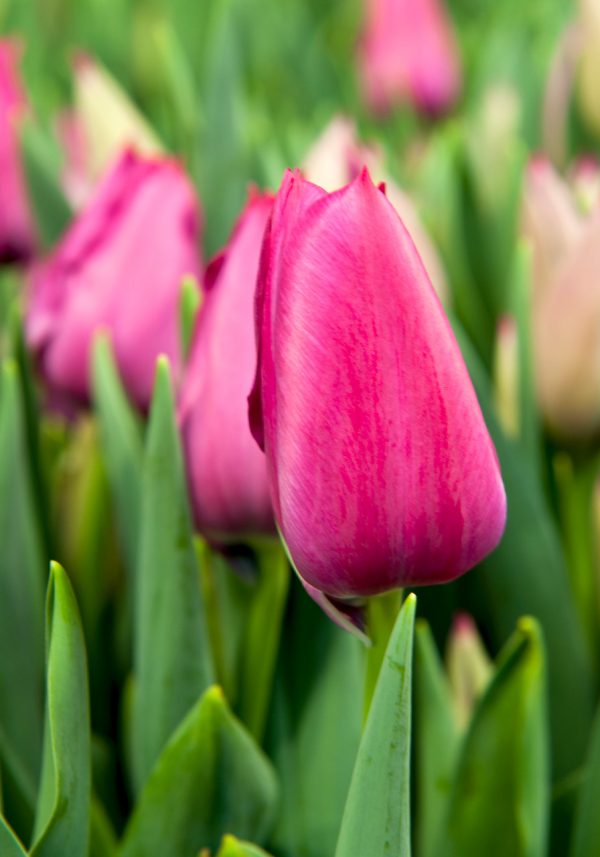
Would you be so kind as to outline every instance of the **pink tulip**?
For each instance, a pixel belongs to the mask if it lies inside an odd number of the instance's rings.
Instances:
[[[2,196],[0,203],[0,263],[7,263],[25,261],[30,257],[34,244],[34,233],[27,198],[21,161],[18,126],[26,107],[25,97],[18,78],[18,67],[20,52],[18,44],[10,39],[2,39],[0,43],[0,185]]]
[[[200,532],[220,540],[252,534],[273,533],[274,527],[264,455],[257,447],[248,428],[247,399],[256,370],[256,347],[253,320],[254,295],[263,236],[273,205],[273,196],[252,193],[225,250],[214,259],[207,271],[207,293],[195,328],[191,355],[184,380],[179,414],[190,489],[196,524]]]
[[[179,166],[172,160],[143,158],[128,150],[101,181],[88,205],[74,221],[49,259],[35,269],[31,280],[26,323],[28,339],[38,359],[41,371],[54,395],[85,403],[89,397],[89,359],[94,334],[102,328],[110,335],[121,376],[132,399],[144,410],[149,404],[157,355],[164,354],[170,359],[176,379],[182,365],[179,338],[179,298],[182,278],[188,274],[200,277],[201,263],[198,248],[199,210],[191,185]]]
[[[449,109],[458,97],[461,85],[461,75],[458,51],[450,21],[441,0],[366,0],[365,30],[359,55],[359,68],[363,89],[368,103],[375,112],[387,113],[395,103],[409,101],[423,113],[436,115]]]
[[[256,439],[265,449],[275,518],[296,569],[312,595],[338,604],[398,587],[446,582],[469,570],[497,545],[505,525],[505,495],[497,458],[456,341],[412,241],[392,206],[364,170],[350,185],[331,194],[288,171],[276,199],[270,229],[266,236],[257,287],[257,323],[260,337],[257,376],[250,402],[250,420]]]

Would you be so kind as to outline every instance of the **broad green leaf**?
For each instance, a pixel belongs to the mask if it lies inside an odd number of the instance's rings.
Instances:
[[[359,748],[335,853],[336,857],[356,857],[363,854],[372,857],[387,857],[392,854],[402,857],[410,857],[410,770],[411,702],[413,636],[416,597],[411,593],[403,605],[392,633],[381,669],[361,742]]]
[[[43,622],[46,565],[36,507],[33,496],[26,441],[22,395],[17,366],[11,360],[3,364],[0,392],[0,541],[2,553],[0,561],[0,756],[18,788],[18,794],[12,795],[11,779],[5,780],[5,800],[8,807],[25,796],[34,796],[39,772],[43,727],[43,683],[44,661]],[[31,833],[11,817],[19,835],[26,839]]]
[[[213,670],[192,531],[179,438],[175,418],[168,363],[163,357],[158,362],[143,468],[140,534],[136,587],[134,668],[135,672],[133,740],[135,789],[139,791],[171,734],[213,679]]]
[[[154,853],[158,843],[168,844],[169,857],[190,857],[202,848],[217,849],[222,836],[227,832],[259,842],[265,841],[273,824],[277,802],[277,782],[271,765],[250,736],[230,712],[220,689],[215,686],[207,691],[178,728],[164,749],[144,787],[125,833],[119,857],[145,857]]]
[[[71,211],[59,184],[61,166],[58,148],[52,137],[31,121],[24,125],[22,133],[22,151],[24,168],[28,191],[35,217],[38,233],[45,249],[50,248],[64,231],[71,217]]]
[[[56,563],[52,562],[46,608],[46,647],[47,651],[46,712],[43,765],[31,853],[32,857],[87,857],[88,851],[90,802],[91,798],[91,744],[86,655],[82,629],[73,590],[63,569]]]
[[[99,335],[94,342],[92,370],[94,401],[100,428],[100,437],[106,469],[117,513],[117,522],[127,568],[132,579],[137,555],[141,494],[141,479],[143,448],[139,421],[126,395],[115,364],[110,342],[104,335]]]
[[[14,832],[13,832],[4,818],[0,814],[0,853],[1,857],[26,857],[27,853]]]
[[[436,853],[441,857],[528,857],[546,857],[549,810],[549,768],[548,757],[545,658],[539,625],[532,618],[522,620],[501,656],[495,675],[476,709],[469,729],[462,744],[445,820],[440,830]]]
[[[255,845],[241,841],[232,836],[227,835],[224,838],[220,849],[216,857],[269,857],[267,852]]]
[[[497,647],[503,644],[522,615],[531,614],[541,623],[548,654],[549,695],[551,718],[553,771],[556,778],[566,776],[578,768],[582,761],[592,720],[595,681],[592,670],[592,661],[570,588],[559,537],[532,467],[518,443],[510,441],[502,431],[494,413],[487,376],[464,334],[455,328],[472,379],[499,458],[508,501],[508,516],[506,529],[499,547],[483,561],[474,574],[467,575],[457,586],[482,627],[486,627]]]
[[[600,814],[598,810],[598,798],[600,794],[600,712],[597,713],[588,753],[583,781],[579,789],[576,817],[572,843],[571,857],[596,857],[600,852]]]
[[[290,569],[286,554],[278,540],[274,540],[257,545],[258,577],[248,609],[248,618],[243,640],[240,677],[240,701],[238,706],[241,718],[250,732],[258,741],[262,740],[270,700],[273,677],[279,645],[282,621],[290,579]]]
[[[454,715],[450,688],[427,622],[419,620],[416,627],[415,676],[415,718],[417,809],[416,818],[416,836],[419,857],[430,857],[434,855],[439,827],[444,817],[451,789],[459,740],[458,730]]]
[[[271,714],[266,734],[269,755],[273,760],[281,782],[281,802],[275,830],[268,844],[275,853],[284,857],[330,857],[334,852],[360,736],[363,713],[365,654],[363,645],[354,637],[334,625],[312,601],[294,576],[292,580],[273,691]]]

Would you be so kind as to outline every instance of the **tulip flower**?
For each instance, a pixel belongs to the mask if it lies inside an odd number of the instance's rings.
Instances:
[[[436,115],[449,109],[457,99],[462,84],[458,51],[450,21],[441,0],[366,0],[366,19],[359,59],[359,70],[366,99],[372,110],[378,113],[387,113],[395,103],[408,101],[425,114]]]
[[[343,116],[335,116],[312,146],[305,158],[302,171],[308,180],[330,191],[336,190],[347,184],[366,166],[374,179],[385,184],[387,197],[405,224],[415,244],[438,296],[446,304],[449,300],[449,290],[443,266],[436,248],[422,223],[413,200],[384,170],[382,153],[375,147],[359,142],[354,122]]]
[[[2,190],[2,202],[0,206],[0,264],[27,260],[31,255],[34,244],[34,232],[28,204],[19,147],[18,126],[26,106],[25,97],[18,78],[18,64],[20,51],[16,42],[3,38],[0,42],[0,186]]]
[[[600,427],[600,375],[598,356],[600,349],[600,303],[597,285],[600,233],[600,209],[593,199],[594,187],[589,188],[592,198],[588,212],[585,203],[578,205],[581,195],[582,172],[592,171],[589,180],[595,181],[591,164],[574,170],[572,189],[546,160],[537,156],[528,167],[524,185],[522,230],[533,251],[532,336],[535,380],[538,402],[548,428],[552,434],[566,440],[582,440],[596,433]]]
[[[254,436],[265,449],[275,520],[294,565],[311,594],[334,611],[354,613],[354,601],[392,588],[449,581],[467,571],[497,545],[505,525],[505,495],[497,458],[457,344],[414,245],[393,207],[364,170],[349,186],[331,194],[288,172],[277,196],[263,251],[257,289],[259,363],[249,409]]]
[[[225,250],[212,261],[207,270],[206,281],[207,292],[195,328],[190,359],[184,379],[179,409],[179,418],[195,521],[200,532],[219,541],[251,534],[275,533],[267,479],[265,456],[258,448],[248,428],[247,399],[256,369],[256,350],[253,305],[262,241],[273,203],[272,196],[252,193]]]
[[[93,337],[100,328],[109,334],[124,384],[134,401],[144,410],[150,402],[156,357],[162,353],[170,359],[176,379],[181,365],[179,334],[179,297],[182,278],[188,274],[200,278],[201,264],[198,248],[199,211],[192,187],[176,161],[164,159],[147,159],[127,150],[103,179],[89,204],[74,221],[50,257],[33,271],[29,289],[26,326],[28,340],[38,360],[40,370],[54,396],[85,403],[89,397],[89,362]]]

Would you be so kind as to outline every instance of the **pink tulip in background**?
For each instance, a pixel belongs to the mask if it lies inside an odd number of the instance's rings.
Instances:
[[[18,76],[18,67],[20,56],[19,44],[9,39],[2,39],[0,43],[0,187],[1,191],[0,208],[0,263],[6,263],[24,261],[30,257],[34,246],[34,232],[27,197],[21,160],[18,127],[26,106],[25,97]]]
[[[436,115],[449,109],[458,98],[461,86],[460,60],[453,30],[442,0],[365,0],[365,25],[359,53],[359,69],[364,95],[371,109],[378,113],[387,113],[396,103],[409,102],[424,114]]]
[[[313,596],[346,599],[371,595],[391,588],[449,581],[471,568],[498,544],[505,524],[505,495],[497,458],[456,341],[412,241],[394,209],[364,170],[349,186],[330,194],[288,171],[278,194],[263,252],[257,290],[259,363],[249,411],[253,432],[266,453],[275,518],[294,565]]]
[[[195,522],[201,533],[219,539],[274,532],[274,526],[264,454],[259,450],[248,429],[247,398],[253,382],[256,366],[256,347],[254,327],[254,294],[264,231],[273,206],[273,196],[252,194],[235,227],[227,247],[209,266],[207,272],[207,292],[195,329],[191,355],[184,379],[179,415]]]
[[[102,329],[109,333],[124,384],[133,400],[144,410],[149,404],[157,355],[164,354],[170,359],[176,380],[180,373],[182,357],[179,339],[179,301],[182,278],[186,275],[201,276],[201,261],[198,248],[200,211],[191,184],[176,161],[161,158],[145,159],[130,150],[125,152],[97,187],[94,196],[72,224],[48,260],[36,267],[32,273],[27,307],[26,332],[44,378],[55,396],[84,403],[89,397],[89,363],[93,334]]]

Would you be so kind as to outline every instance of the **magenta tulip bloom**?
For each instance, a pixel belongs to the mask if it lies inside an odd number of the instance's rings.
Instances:
[[[32,273],[26,323],[28,340],[37,357],[41,372],[55,396],[80,402],[88,401],[90,352],[95,333],[102,328],[109,334],[124,383],[133,400],[144,410],[149,405],[157,355],[164,354],[170,359],[176,379],[182,362],[179,339],[179,300],[182,278],[187,274],[200,278],[201,264],[198,248],[199,210],[191,185],[176,161],[164,159],[145,159],[128,150],[99,184],[90,202],[73,223],[49,259]]]
[[[247,399],[256,371],[256,349],[254,325],[254,298],[263,234],[273,206],[273,197],[253,193],[233,232],[227,247],[210,265],[207,272],[207,293],[195,329],[190,360],[185,375],[179,412],[191,496],[196,524],[200,532],[219,540],[275,531],[267,478],[265,456],[258,448],[248,428]]]
[[[393,588],[449,581],[471,568],[497,545],[505,524],[505,495],[497,458],[456,341],[414,245],[393,207],[364,171],[351,184],[331,194],[288,172],[278,194],[265,242],[257,289],[257,320],[260,338],[257,377],[250,403],[252,432],[265,449],[275,518],[292,561],[311,594],[337,600],[361,598]]]
[[[359,67],[364,93],[368,103],[375,112],[382,113],[388,112],[394,104],[408,101],[421,111],[430,115],[436,115],[449,109],[457,99],[462,84],[458,51],[450,21],[441,0],[365,0],[366,21],[359,59]]]
[[[10,39],[0,40],[0,185],[2,197],[0,203],[0,263],[22,262],[28,260],[34,247],[34,233],[27,198],[21,161],[18,127],[26,106],[25,97],[18,78],[18,64],[20,51],[17,44]]]

